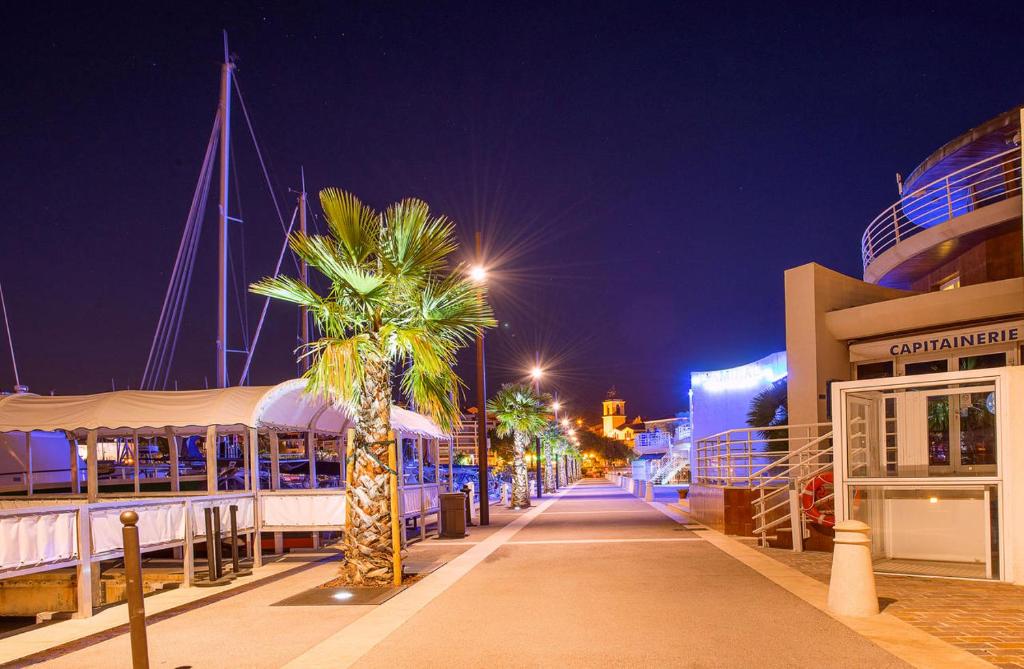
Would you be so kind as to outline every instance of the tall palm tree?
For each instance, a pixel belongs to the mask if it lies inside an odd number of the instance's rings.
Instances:
[[[501,437],[513,436],[513,470],[511,507],[517,509],[522,509],[530,506],[528,477],[525,460],[525,454],[531,440],[543,431],[548,421],[547,408],[551,401],[548,395],[539,396],[529,385],[519,384],[505,384],[488,403],[487,410],[495,416],[497,422],[496,433]]]
[[[352,408],[355,436],[347,457],[354,484],[346,488],[346,501],[352,514],[344,537],[345,559],[344,573],[353,584],[389,583],[395,578],[391,554],[400,537],[392,537],[390,475],[397,474],[386,465],[392,437],[390,410],[396,382],[405,396],[443,428],[450,429],[459,419],[455,396],[461,382],[453,371],[457,350],[472,341],[480,329],[496,325],[489,305],[477,295],[482,288],[470,281],[463,268],[450,268],[447,260],[457,247],[453,222],[431,213],[426,202],[407,198],[378,213],[350,194],[331,187],[320,192],[320,201],[328,228],[328,235],[292,234],[289,240],[292,251],[326,278],[329,288],[321,294],[309,284],[287,276],[268,277],[250,286],[253,292],[307,307],[322,335],[300,354],[310,359],[306,391]]]
[[[556,478],[555,469],[561,458],[562,451],[567,440],[560,425],[556,421],[551,421],[545,427],[540,436],[545,461],[544,472],[544,488],[546,492],[553,492],[556,487]]]

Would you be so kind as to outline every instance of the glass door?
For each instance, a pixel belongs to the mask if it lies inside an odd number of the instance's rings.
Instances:
[[[900,460],[920,469],[911,475],[944,476],[995,476],[997,472],[996,451],[996,414],[994,386],[975,386],[966,388],[907,392],[907,398],[911,424],[905,449],[908,457]],[[922,470],[927,463],[927,474]]]

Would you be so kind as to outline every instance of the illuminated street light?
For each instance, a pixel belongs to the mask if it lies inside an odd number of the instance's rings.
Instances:
[[[474,265],[469,268],[468,274],[471,280],[476,283],[484,283],[487,278],[487,270],[481,265]]]
[[[561,403],[557,401],[556,401],[552,403],[552,408],[556,413],[561,407]]]
[[[530,374],[531,378],[538,382],[543,375],[543,370],[539,366],[535,366],[530,370]]]
[[[560,424],[564,427],[562,428],[567,428],[569,427],[571,422],[568,418],[563,418]]]

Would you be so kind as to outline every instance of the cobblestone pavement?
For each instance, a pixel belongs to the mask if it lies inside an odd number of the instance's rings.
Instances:
[[[1024,587],[1001,583],[961,580],[892,576],[876,574],[877,592],[885,611],[947,642],[977,655],[999,667],[1007,669],[1024,669]],[[820,581],[827,583],[829,579],[832,554],[815,552],[796,553],[783,549],[759,548],[763,553]]]

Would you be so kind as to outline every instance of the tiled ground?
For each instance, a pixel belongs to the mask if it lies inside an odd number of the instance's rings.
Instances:
[[[1024,669],[1024,587],[1002,583],[876,575],[876,588],[886,612],[896,616],[943,640],[969,651],[998,666],[1008,669]],[[822,582],[828,583],[832,554],[816,552],[797,553],[780,549],[758,549],[766,554]]]

